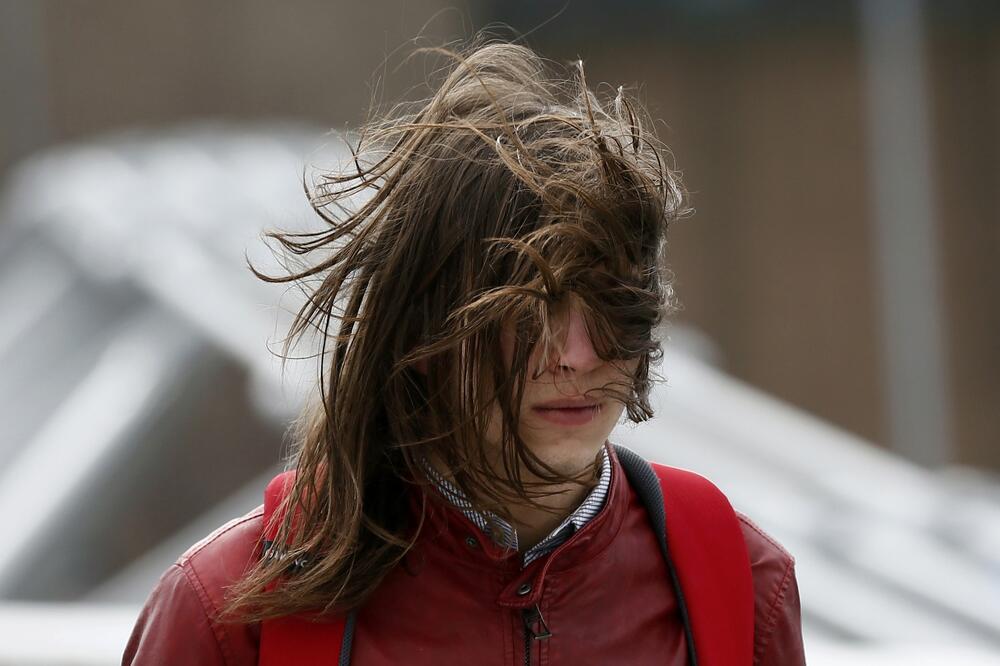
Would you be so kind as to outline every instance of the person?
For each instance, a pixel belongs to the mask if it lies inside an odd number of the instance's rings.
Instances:
[[[350,139],[350,167],[324,174],[309,195],[325,226],[310,233],[268,232],[286,251],[319,259],[279,277],[252,271],[263,280],[311,285],[285,344],[318,330],[321,362],[316,391],[292,426],[295,448],[287,470],[268,486],[263,505],[226,524],[190,548],[162,575],[142,609],[124,653],[123,664],[567,664],[672,664],[794,666],[805,663],[793,556],[732,505],[706,478],[650,462],[608,440],[623,415],[636,424],[653,417],[649,396],[662,355],[662,327],[676,306],[665,255],[667,226],[689,212],[679,176],[650,128],[649,116],[621,87],[602,99],[588,87],[582,62],[562,70],[522,44],[482,40],[461,50],[429,49],[447,59],[428,97],[373,117]]]

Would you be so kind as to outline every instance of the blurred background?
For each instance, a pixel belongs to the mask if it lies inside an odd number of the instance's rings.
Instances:
[[[647,0],[532,2],[413,0],[246,2],[83,0],[1,0],[0,9],[0,506],[8,534],[0,556],[0,664],[116,664],[140,606],[161,572],[192,542],[257,505],[288,444],[285,433],[316,373],[309,361],[281,365],[275,357],[301,292],[255,280],[245,263],[281,272],[259,235],[268,228],[318,228],[302,191],[302,176],[342,158],[330,132],[355,128],[371,105],[426,94],[427,60],[404,60],[413,45],[441,44],[497,22],[555,61],[583,58],[591,86],[631,88],[649,108],[682,173],[696,213],[670,231],[671,263],[682,308],[670,329],[653,421],[616,430],[617,440],[656,460],[707,474],[796,556],[810,664],[995,664],[1000,656],[1000,167],[1000,5],[984,0],[927,1]]]

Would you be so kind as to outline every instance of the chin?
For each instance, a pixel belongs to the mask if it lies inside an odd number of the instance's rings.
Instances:
[[[561,472],[570,474],[575,473],[592,463],[608,437],[591,435],[587,437],[562,436],[542,437],[537,441],[531,441],[527,442],[533,452],[548,464]]]

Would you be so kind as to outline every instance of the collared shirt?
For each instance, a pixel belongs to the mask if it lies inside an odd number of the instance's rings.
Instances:
[[[526,567],[533,561],[551,552],[597,515],[605,503],[611,479],[611,467],[609,455],[606,446],[602,450],[602,463],[600,479],[581,504],[542,540],[522,554],[522,566]],[[494,540],[500,545],[515,550],[519,550],[518,538],[515,528],[502,518],[490,512],[482,512],[476,511],[464,493],[427,463],[425,467],[429,476],[441,494],[487,535],[491,534],[491,523],[495,525],[499,531]]]

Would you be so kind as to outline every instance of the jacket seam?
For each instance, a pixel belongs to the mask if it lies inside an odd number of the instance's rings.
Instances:
[[[225,663],[230,664],[232,660],[224,637],[217,626],[212,620],[207,609],[213,606],[210,602],[202,584],[196,573],[192,570],[180,564],[176,563],[172,566],[176,566],[184,576],[185,580],[194,591],[197,596],[206,622],[209,626],[216,640],[216,645]]]
[[[791,582],[794,565],[794,561],[790,559],[786,564],[783,576],[778,587],[777,591],[770,604],[754,652],[754,664],[759,663],[770,644],[770,640],[777,622],[778,611],[781,603],[784,599],[788,588]]]
[[[744,514],[737,512],[737,515],[740,521],[748,526],[785,556],[787,558],[794,560],[793,556],[783,546],[767,533],[760,528],[757,524]]]
[[[190,548],[178,558],[177,564],[183,565],[210,544],[230,531],[245,524],[259,517],[263,513],[258,513],[261,507],[259,507],[253,511],[253,513],[236,519],[212,533]]]

